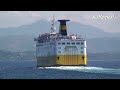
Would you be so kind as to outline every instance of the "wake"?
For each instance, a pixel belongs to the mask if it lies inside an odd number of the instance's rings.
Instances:
[[[50,69],[63,70],[76,71],[83,72],[96,73],[110,74],[120,74],[120,69],[104,68],[100,67],[91,67],[77,66],[61,66],[57,67],[46,67],[42,68],[44,67],[40,67],[37,69]]]

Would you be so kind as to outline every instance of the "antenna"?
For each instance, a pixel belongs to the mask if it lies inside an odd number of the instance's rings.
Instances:
[[[54,32],[56,28],[55,26],[55,22],[54,13],[53,16],[51,27],[51,33],[53,33]]]

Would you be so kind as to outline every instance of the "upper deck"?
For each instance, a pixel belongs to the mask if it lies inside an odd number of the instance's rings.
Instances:
[[[84,42],[85,39],[79,35],[75,35],[73,34],[65,36],[60,35],[62,34],[57,33],[53,32],[55,33],[47,33],[39,35],[39,37],[34,39],[34,40],[40,42],[38,43],[43,43],[51,41],[55,41],[58,40],[56,41],[65,40],[71,40],[74,41],[72,40],[79,41],[83,40]]]
[[[72,34],[71,35],[67,34],[67,29],[66,22],[71,20],[57,20],[60,22],[59,33],[54,32],[55,29],[54,22],[55,19],[53,18],[52,22],[51,33],[46,33],[39,35],[40,36],[34,39],[34,40],[38,42],[39,43],[43,43],[52,41],[56,41],[57,39],[57,41],[64,40],[74,40],[78,41],[83,40],[84,41],[85,40],[82,36],[78,35]]]

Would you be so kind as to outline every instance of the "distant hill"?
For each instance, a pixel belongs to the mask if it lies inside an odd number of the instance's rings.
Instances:
[[[0,50],[0,60],[36,60],[35,53],[34,51],[30,51],[18,52],[13,52]]]
[[[35,51],[36,49],[36,42],[34,40],[34,36],[24,35],[15,35],[17,36],[12,36],[0,37],[0,50],[5,50],[13,52],[14,52],[18,51],[17,52],[21,51],[19,52],[28,51]],[[101,52],[120,52],[120,38],[92,38],[94,39],[89,39],[85,40],[87,41],[87,51],[90,52],[100,53]]]
[[[87,39],[87,50],[90,52],[94,52],[98,53],[103,52],[111,52],[109,53],[116,52],[120,52],[120,38],[116,38],[113,37],[109,38],[99,38]]]
[[[104,61],[109,60],[116,60],[120,61],[120,52],[106,52],[102,53],[104,52],[100,53],[94,53],[88,52],[87,56],[88,60],[106,60]]]
[[[36,42],[34,42],[34,37],[33,36],[25,35],[16,35],[14,36],[10,36],[0,37],[0,43],[1,41],[0,46],[0,50],[6,50],[12,52],[18,52],[21,51],[19,52],[28,51],[35,51],[35,48]]]
[[[25,25],[17,27],[11,28],[0,28],[0,50],[6,50],[14,52],[19,51],[35,51],[35,46],[36,42],[34,42],[34,38],[38,36],[40,34],[45,33],[50,31],[51,23],[46,20],[40,20],[40,21],[33,23],[29,25]],[[92,52],[119,52],[120,50],[119,45],[120,47],[120,33],[112,33],[104,32],[104,31],[100,29],[89,25],[85,25],[80,23],[74,22],[68,22],[67,25],[68,29],[68,33],[75,33],[86,36],[87,42],[87,51]],[[59,22],[56,22],[56,26],[57,28],[56,32],[60,31],[59,30]]]
[[[86,38],[88,39],[95,38],[99,38],[112,37],[120,37],[120,33],[112,33],[106,32],[103,30],[96,27],[91,26],[89,25],[85,25],[80,23],[72,22],[67,23],[69,24],[68,27],[68,31],[70,32],[74,32],[78,34],[82,35]]]
[[[0,28],[0,36],[16,35],[22,35],[26,34],[24,35],[38,36],[38,34],[47,33],[45,32],[50,32],[51,24],[51,22],[49,22],[46,20],[41,20],[39,21],[38,21],[29,25],[23,25],[18,27],[10,28]],[[86,36],[86,38],[93,38],[108,37],[120,37],[120,33],[111,33],[105,32],[101,29],[88,25],[80,24],[82,23],[72,22],[73,21],[67,23],[68,30],[68,33],[75,33]],[[55,24],[57,28],[56,32],[60,31],[59,30],[59,22],[55,22],[57,23]]]

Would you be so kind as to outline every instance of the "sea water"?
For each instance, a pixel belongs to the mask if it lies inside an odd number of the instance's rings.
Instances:
[[[87,66],[68,66],[50,67],[36,67],[37,63],[36,60],[4,60],[0,60],[0,79],[120,79],[120,60],[88,60]]]

